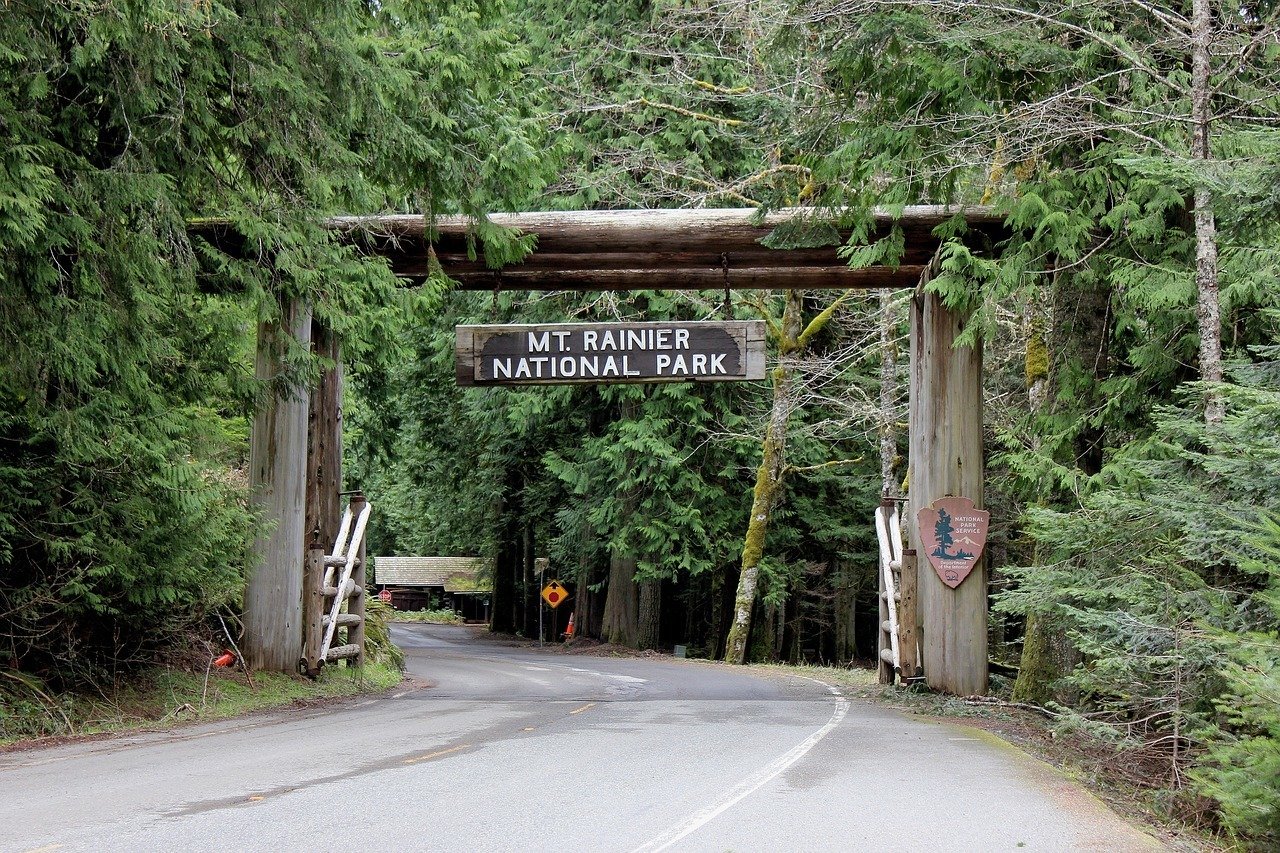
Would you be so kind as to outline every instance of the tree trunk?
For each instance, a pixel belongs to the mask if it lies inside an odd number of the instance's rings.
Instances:
[[[893,290],[883,289],[879,291],[880,323],[880,351],[881,355],[880,378],[880,454],[882,489],[882,497],[892,497],[898,494],[898,479],[896,475],[897,452],[895,418],[898,395],[897,380],[897,346],[894,333],[896,325],[892,300]]]
[[[795,665],[799,662],[802,644],[802,626],[799,590],[794,588],[790,590],[781,612],[782,629],[779,650],[779,658]]]
[[[319,384],[311,391],[309,416],[307,492],[305,530],[309,541],[318,535],[328,554],[333,549],[343,510],[339,494],[342,490],[342,435],[343,379],[340,344],[336,335],[325,323],[313,318],[311,328],[313,353],[333,361],[333,366],[322,373]]]
[[[658,649],[660,641],[661,604],[662,581],[658,580],[650,580],[639,584],[639,611],[637,631],[637,649]]]
[[[622,646],[635,647],[638,633],[637,586],[634,580],[636,569],[636,558],[615,555],[611,557],[610,570],[605,602],[601,635],[605,642]]]
[[[709,632],[707,643],[708,657],[712,659],[719,659],[723,653],[724,649],[723,642],[725,638],[726,595],[725,582],[728,570],[722,567],[717,567],[713,571],[710,587],[710,604],[711,608]]]
[[[918,512],[946,495],[969,497],[980,510],[984,502],[982,344],[962,348],[954,345],[969,319],[959,312],[945,307],[938,295],[923,288],[916,292],[912,305],[911,382],[911,437],[909,480],[911,503],[907,515],[910,531],[910,545],[921,557],[917,562],[917,622],[923,625],[919,642],[923,672],[931,688],[958,695],[986,694],[988,683],[988,639],[987,622],[988,574],[981,558],[966,581],[952,590],[929,565],[918,524]]]
[[[1201,380],[1208,382],[1221,382],[1223,378],[1216,225],[1212,204],[1212,193],[1207,183],[1207,174],[1198,179],[1194,192],[1194,222],[1196,253],[1197,318],[1200,337],[1199,354]],[[1192,156],[1206,170],[1211,159],[1211,48],[1213,37],[1211,0],[1193,0],[1192,21],[1192,91],[1193,135]],[[1220,423],[1224,417],[1225,407],[1221,395],[1211,392],[1206,396],[1205,417],[1207,423]]]
[[[788,290],[782,323],[779,362],[772,372],[773,402],[762,446],[762,460],[758,469],[751,510],[742,553],[740,577],[734,603],[731,627],[726,642],[725,661],[741,665],[745,659],[758,583],[759,569],[770,516],[780,492],[784,473],[786,432],[794,395],[794,368],[786,363],[785,359],[799,352],[802,293]]]
[[[638,636],[638,591],[635,579],[637,559],[634,555],[621,555],[611,552],[609,581],[607,585],[601,637],[606,642],[635,648]],[[620,403],[619,420],[626,421],[638,418],[641,410],[639,400],[627,398]],[[621,495],[622,517],[630,517],[635,511],[637,496],[632,491]]]
[[[762,461],[758,470],[749,522],[742,552],[741,572],[733,607],[731,628],[726,642],[725,661],[740,664],[745,660],[765,538],[772,509],[780,495],[785,470],[785,445],[788,421],[795,402],[795,368],[787,360],[802,355],[810,342],[825,326],[852,291],[846,291],[806,325],[802,325],[804,304],[802,291],[788,290],[781,322],[773,331],[778,341],[779,361],[772,372],[773,388],[773,403],[762,446]]]
[[[844,560],[838,560],[832,564],[836,567],[837,577],[835,604],[835,645],[834,652],[836,665],[842,665],[848,663],[857,657],[856,629],[856,607],[858,587],[850,563]]]
[[[492,510],[498,526],[497,537],[498,551],[495,557],[491,610],[490,630],[496,633],[516,633],[519,628],[521,553],[517,520],[519,516],[519,480],[514,469],[507,469],[502,493],[495,498]]]
[[[1051,361],[1056,362],[1057,373],[1079,370],[1095,388],[1109,376],[1110,287],[1091,284],[1082,287],[1078,278],[1058,270],[1053,277],[1050,319],[1029,318],[1025,373],[1029,411],[1037,415],[1056,393]],[[1082,660],[1063,627],[1048,612],[1029,612],[1026,619],[1019,670],[1013,693],[1014,699],[1040,705],[1049,699],[1070,700],[1070,690],[1062,689],[1055,695],[1055,685]],[[1076,467],[1090,476],[1099,472],[1104,462],[1105,432],[1099,427],[1082,426],[1072,443]],[[1053,346],[1057,357],[1052,359],[1044,328],[1053,329]],[[1076,399],[1075,404],[1083,408],[1095,404],[1090,399]],[[1039,563],[1035,554],[1033,564]]]
[[[245,590],[244,625],[244,650],[248,668],[294,673],[302,651],[302,599],[304,566],[309,538],[305,529],[309,393],[303,388],[281,382],[291,338],[296,346],[309,347],[311,331],[311,308],[295,298],[281,305],[281,319],[260,325],[254,378],[273,392],[255,413],[250,452],[250,472],[253,504],[265,523],[253,546],[254,561]]]
[[[540,595],[542,584],[536,573],[535,542],[532,526],[526,520],[521,533],[521,544],[520,549],[521,561],[523,623],[523,632],[525,636],[545,639],[539,632],[542,625],[549,625],[549,620],[545,618],[539,621],[543,605]]]

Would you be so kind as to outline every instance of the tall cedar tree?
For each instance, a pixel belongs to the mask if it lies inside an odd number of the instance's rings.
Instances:
[[[0,606],[5,665],[52,678],[77,680],[145,658],[192,618],[237,598],[252,528],[238,483],[199,444],[211,423],[230,433],[223,449],[244,440],[244,417],[256,398],[245,359],[254,322],[272,315],[282,294],[304,297],[342,337],[349,356],[394,358],[396,320],[422,301],[402,296],[382,263],[360,258],[323,228],[326,215],[380,211],[404,203],[429,211],[490,209],[512,188],[537,187],[538,173],[533,127],[503,100],[515,89],[523,56],[500,26],[500,7],[464,0],[434,4],[338,2],[193,3],[160,1],[119,4],[9,3],[0,19],[0,333],[6,342],[0,361]],[[213,217],[244,238],[235,258],[188,234],[188,223]],[[310,370],[307,353],[294,353],[294,369]]]

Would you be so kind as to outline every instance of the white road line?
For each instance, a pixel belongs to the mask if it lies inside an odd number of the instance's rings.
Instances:
[[[719,815],[759,789],[782,773],[802,758],[839,725],[849,709],[849,701],[841,697],[836,700],[835,710],[825,725],[789,751],[745,778],[725,795],[721,800],[694,814],[681,823],[634,849],[631,853],[660,853],[699,829]]]
[[[648,683],[647,679],[624,675],[597,671],[587,669],[572,667],[566,667],[576,672],[627,683]]]

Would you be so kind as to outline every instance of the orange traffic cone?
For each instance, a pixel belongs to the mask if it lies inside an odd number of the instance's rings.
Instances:
[[[213,662],[215,667],[229,667],[235,664],[236,656],[231,652],[227,651]]]
[[[575,630],[574,615],[571,611],[571,615],[564,635],[565,641],[573,639]]]

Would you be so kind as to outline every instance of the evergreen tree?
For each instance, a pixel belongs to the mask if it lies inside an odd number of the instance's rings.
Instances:
[[[243,478],[223,466],[241,464],[246,414],[258,396],[247,367],[252,329],[275,315],[282,297],[302,297],[343,337],[350,358],[393,354],[398,319],[423,301],[404,297],[381,261],[362,257],[324,222],[333,214],[373,212],[404,203],[430,211],[479,212],[539,185],[534,126],[505,100],[518,86],[523,54],[502,27],[502,8],[461,0],[421,9],[420,5],[298,2],[252,3],[8,4],[0,22],[0,331],[8,343],[0,359],[0,434],[4,449],[0,471],[0,602],[10,663],[48,676],[91,677],[104,666],[142,659],[202,611],[237,599],[253,523],[244,509]],[[307,353],[294,353],[289,363],[303,374],[311,368]]]

